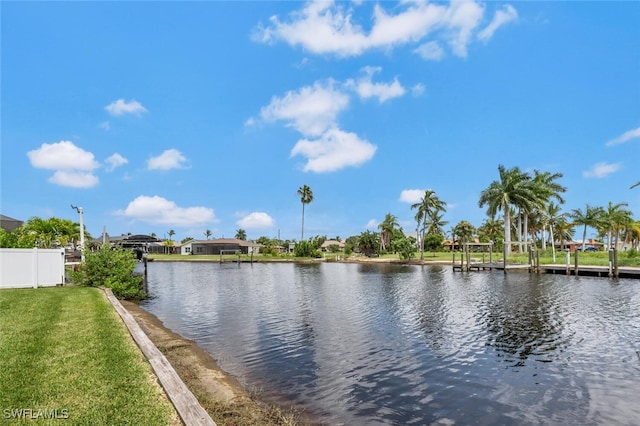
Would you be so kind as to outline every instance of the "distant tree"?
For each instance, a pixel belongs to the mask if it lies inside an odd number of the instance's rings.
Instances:
[[[606,232],[607,236],[607,240],[609,247],[617,247],[618,240],[620,232],[628,224],[632,222],[632,213],[630,210],[623,208],[628,206],[628,203],[620,203],[614,204],[609,200],[608,206],[602,209],[600,216],[599,225],[602,231]],[[613,238],[615,232],[615,239]]]
[[[297,190],[297,194],[301,197],[302,209],[302,222],[301,241],[305,240],[304,239],[304,223],[305,205],[311,203],[313,200],[313,193],[309,186],[304,185]]]
[[[153,238],[157,238],[157,234],[154,232],[152,232],[150,236]]]
[[[475,227],[469,222],[462,220],[453,228],[452,232],[458,237],[458,242],[461,244],[465,243],[472,242],[476,231]]]
[[[395,229],[399,226],[397,217],[391,213],[387,213],[384,220],[377,226],[380,230],[380,250],[384,251],[390,248],[391,242],[392,237]]]
[[[432,252],[440,251],[443,247],[444,238],[442,234],[436,233],[432,233],[425,236],[424,246],[424,250]]]
[[[569,215],[573,220],[573,225],[580,225],[584,226],[583,232],[582,245],[582,250],[584,251],[586,247],[586,239],[587,227],[598,228],[603,210],[601,207],[594,207],[587,204],[584,211],[580,209],[573,209]]]
[[[365,231],[360,234],[358,241],[358,247],[361,252],[368,256],[379,253],[378,250],[380,246],[380,240],[378,234],[374,232],[370,231]]]
[[[479,201],[479,207],[487,206],[487,216],[494,217],[498,212],[502,211],[504,216],[504,227],[505,243],[510,249],[511,245],[511,206],[516,207],[520,211],[530,212],[538,199],[531,177],[528,174],[523,172],[517,167],[506,169],[502,164],[498,168],[500,180],[495,180],[484,190],[481,193]],[[520,226],[517,231],[520,233]]]
[[[487,218],[481,225],[477,230],[478,232],[480,242],[493,242],[497,250],[501,250],[502,246],[502,241],[504,237],[503,221],[498,219],[492,218]]]
[[[194,240],[194,238],[192,237],[186,237],[181,240],[181,244],[184,244]]]
[[[208,229],[204,232],[204,234],[206,238],[206,240],[209,240],[212,235],[212,231]]]
[[[246,231],[242,229],[237,229],[236,231],[235,238],[239,240],[244,240],[245,242],[247,238]]]
[[[171,228],[168,232],[169,238],[169,240],[172,240],[173,235],[175,235],[175,231],[172,229]]]
[[[439,232],[447,222],[442,221],[442,216],[438,213],[446,211],[446,203],[439,198],[435,191],[427,189],[419,202],[411,205],[411,209],[418,209],[415,218],[417,224],[416,233],[419,240],[421,259],[424,259],[424,243],[425,233],[434,232]]]

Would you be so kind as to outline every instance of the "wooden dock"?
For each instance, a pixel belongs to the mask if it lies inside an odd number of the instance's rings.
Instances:
[[[500,270],[504,271],[511,270],[529,270],[533,267],[528,264],[519,264],[513,263],[509,264],[505,264],[501,262],[473,262],[468,264],[464,264],[458,263],[453,265],[454,271],[461,271],[465,270],[474,271],[482,271],[486,270],[490,271],[495,270]]]
[[[579,265],[576,272],[576,265],[554,264],[541,265],[537,267],[529,264],[504,264],[501,262],[472,262],[468,264],[457,263],[453,265],[453,271],[486,271],[499,270],[504,272],[513,271],[527,271],[533,273],[537,272],[542,273],[584,276],[609,277],[628,278],[640,279],[640,267],[618,267],[617,271],[606,266],[586,266]]]
[[[578,265],[577,274],[575,265],[549,264],[547,265],[539,265],[540,273],[544,273],[585,276],[610,277],[616,276],[620,278],[631,278],[640,279],[640,268],[636,267],[618,267],[617,271],[606,266],[594,266]]]

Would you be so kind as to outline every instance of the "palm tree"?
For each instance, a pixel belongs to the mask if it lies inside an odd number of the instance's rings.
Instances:
[[[543,213],[544,220],[545,224],[549,227],[549,231],[550,243],[552,247],[552,252],[553,262],[557,261],[556,260],[555,244],[554,231],[554,226],[562,219],[564,219],[565,215],[564,213],[560,213],[561,211],[560,207],[552,202],[549,202],[546,207],[546,209]],[[543,237],[545,232],[543,230]],[[543,242],[543,249],[545,248]]]
[[[212,235],[212,231],[208,229],[204,232],[204,234],[207,240],[209,240],[209,239]]]
[[[429,189],[425,191],[425,193],[419,202],[411,205],[411,209],[418,209],[415,218],[417,224],[416,231],[420,246],[421,260],[424,260],[424,238],[427,227],[427,221],[433,219],[432,215],[436,215],[440,212],[446,211],[446,203],[439,198],[435,191]]]
[[[304,185],[297,190],[297,194],[301,197],[302,209],[302,224],[301,241],[305,240],[304,239],[304,215],[305,205],[313,201],[313,193],[309,186]]]
[[[509,251],[511,247],[511,238],[510,234],[511,224],[510,206],[514,206],[521,210],[526,212],[531,210],[534,205],[538,202],[539,198],[535,191],[535,188],[529,175],[523,172],[517,167],[507,170],[503,165],[499,165],[498,169],[501,180],[495,180],[480,194],[479,207],[487,206],[487,215],[494,218],[498,211],[502,211],[504,216],[504,223],[505,245]]]
[[[235,238],[239,240],[243,240],[243,241],[247,239],[246,231],[242,229],[237,229],[239,230],[236,230]]]
[[[395,229],[399,226],[398,221],[396,216],[391,214],[392,213],[387,213],[384,220],[377,226],[381,230],[380,235],[380,242],[381,250],[386,250],[391,244],[391,238]]]
[[[498,240],[504,239],[504,235],[503,222],[494,218],[487,218],[481,225],[478,229],[479,237],[482,242],[492,242],[496,244]]]
[[[172,229],[171,228],[168,232],[170,242],[171,240],[172,242],[172,238],[174,234],[175,236],[175,231]]]
[[[425,223],[427,226],[427,235],[444,235],[445,231],[444,230],[444,226],[450,222],[443,220],[443,214],[438,211],[431,211],[428,219]]]
[[[640,181],[637,182],[630,187],[630,189],[632,189],[638,186],[640,186]]]
[[[607,207],[608,208],[602,210],[599,224],[602,230],[606,231],[608,244],[610,248],[617,247],[619,232],[623,227],[632,222],[632,215],[631,211],[622,208],[628,206],[628,203],[623,203],[613,204],[610,200]],[[614,230],[616,234],[615,245],[613,239],[613,234]]]
[[[561,194],[566,193],[566,187],[565,187],[555,181],[563,177],[562,173],[541,172],[535,169],[534,172],[533,183],[537,197],[537,206],[540,210],[538,215],[543,223],[544,224],[548,211],[545,211],[553,198],[559,203],[563,205],[565,201]],[[543,233],[543,240],[544,238],[544,231]]]
[[[584,227],[582,241],[583,239],[582,250],[584,251],[586,247],[586,235],[587,227],[597,228],[599,223],[600,217],[603,211],[602,207],[593,207],[587,204],[584,212],[580,209],[573,209],[569,215],[573,220],[573,225],[583,225]]]
[[[567,217],[563,213],[558,219],[555,224],[554,233],[554,240],[560,241],[561,248],[565,248],[565,241],[572,240],[575,232],[574,225],[572,222],[567,221]]]

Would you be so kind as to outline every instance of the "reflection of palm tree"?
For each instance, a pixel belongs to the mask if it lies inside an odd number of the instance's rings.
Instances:
[[[297,194],[301,197],[302,207],[302,222],[301,241],[305,240],[304,239],[304,215],[305,205],[313,201],[313,193],[309,186],[304,185],[297,190]]]

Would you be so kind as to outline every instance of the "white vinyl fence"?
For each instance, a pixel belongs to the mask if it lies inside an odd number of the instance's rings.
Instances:
[[[64,249],[14,249],[2,248],[0,251],[0,288],[21,288],[54,286],[64,284],[65,278],[65,258]]]

